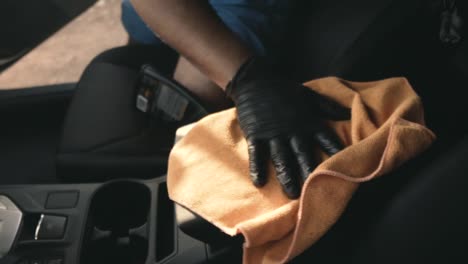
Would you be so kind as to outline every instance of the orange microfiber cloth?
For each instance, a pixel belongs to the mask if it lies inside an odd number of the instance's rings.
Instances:
[[[424,126],[424,115],[421,101],[405,78],[394,78],[373,82],[351,82],[332,77],[307,82],[306,86],[334,100],[344,106],[351,108],[351,120],[329,123],[347,147],[342,151],[329,158],[323,154],[317,155],[323,161],[308,178],[303,186],[300,200],[290,200],[284,195],[271,167],[269,171],[269,182],[262,188],[256,189],[249,178],[248,155],[246,142],[237,122],[235,108],[208,116],[197,123],[183,139],[176,144],[170,155],[168,175],[168,186],[171,199],[195,212],[228,234],[233,235],[240,233],[245,237],[243,263],[283,263],[301,253],[319,239],[337,221],[360,183],[386,173],[425,150],[435,138],[434,134]]]

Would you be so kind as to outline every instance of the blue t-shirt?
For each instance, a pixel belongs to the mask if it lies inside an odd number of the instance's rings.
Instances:
[[[289,0],[209,0],[209,2],[222,21],[247,45],[257,52],[260,55],[274,54],[281,41],[287,26],[287,22],[293,1]],[[122,21],[129,35],[135,40],[142,43],[151,44],[157,44],[162,42],[159,39],[140,18],[131,4],[129,0],[123,0],[122,7]]]

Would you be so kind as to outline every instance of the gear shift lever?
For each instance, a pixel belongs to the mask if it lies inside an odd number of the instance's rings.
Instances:
[[[6,255],[7,255],[13,245],[16,237],[19,232],[19,228],[22,220],[23,214],[19,208],[7,197],[3,195],[0,195],[0,259]]]

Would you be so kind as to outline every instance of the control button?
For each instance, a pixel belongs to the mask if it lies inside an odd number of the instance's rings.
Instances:
[[[62,191],[58,192],[53,192],[49,193],[47,199],[45,207],[47,209],[67,209],[76,207],[77,201],[78,203],[79,192],[77,191]]]
[[[36,228],[35,236],[35,240],[50,239],[59,239],[63,238],[65,231],[66,224],[67,218],[63,216],[46,215],[42,214],[40,219]]]
[[[55,258],[57,259],[52,259],[46,260],[48,261],[44,264],[64,264],[64,263],[63,259],[59,258]]]

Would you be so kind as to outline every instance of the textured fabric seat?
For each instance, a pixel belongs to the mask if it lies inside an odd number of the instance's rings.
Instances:
[[[175,65],[175,56],[167,47],[137,46],[128,46],[107,51],[96,58],[86,69],[76,88],[75,94],[67,112],[62,137],[57,156],[57,172],[62,179],[81,182],[92,181],[103,181],[109,179],[126,177],[149,178],[161,175],[165,172],[168,153],[172,145],[174,137],[173,132],[175,128],[152,123],[145,115],[137,110],[135,104],[137,79],[140,66],[149,63],[157,66],[162,73],[169,74]]]

